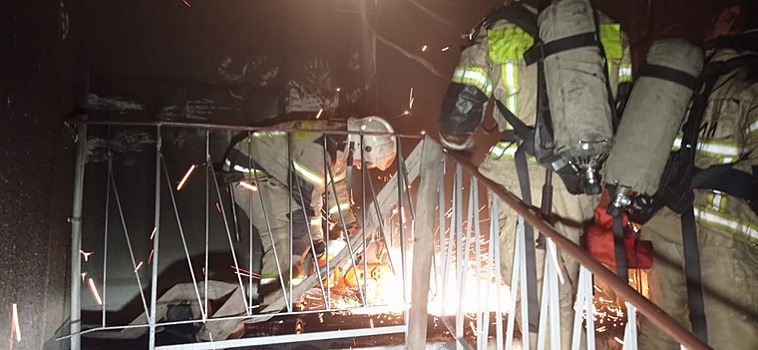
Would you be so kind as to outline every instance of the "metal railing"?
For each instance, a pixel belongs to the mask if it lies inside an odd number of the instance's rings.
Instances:
[[[225,189],[215,178],[212,166],[227,149],[231,131],[248,132],[274,129],[165,122],[147,123],[90,122],[80,124],[80,143],[90,134],[90,158],[97,140],[105,150],[104,161],[84,166],[86,147],[80,146],[74,208],[80,208],[73,221],[71,319],[69,338],[73,349],[79,348],[81,335],[119,339],[146,336],[149,349],[207,349],[405,333],[408,348],[420,348],[426,340],[427,314],[435,314],[451,335],[458,348],[511,348],[520,341],[522,349],[530,348],[529,335],[518,335],[517,324],[527,324],[523,224],[527,221],[548,238],[537,348],[560,348],[560,324],[558,320],[560,272],[552,260],[561,250],[581,263],[576,299],[572,349],[584,344],[594,350],[594,335],[592,315],[593,276],[602,280],[626,301],[628,320],[625,332],[624,349],[636,349],[636,312],[640,312],[690,350],[708,348],[668,316],[557,231],[517,197],[478,173],[468,158],[452,153],[443,153],[435,141],[425,136],[396,136],[398,156],[392,174],[370,172],[361,166],[360,179],[353,187],[362,228],[358,235],[343,238],[346,247],[337,252],[328,252],[325,266],[309,256],[314,272],[298,284],[287,283],[286,273],[276,282],[283,295],[260,310],[251,294],[258,279],[252,259],[240,262],[238,243],[248,234],[249,256],[253,256],[253,224],[248,232],[238,230],[240,213],[223,193]],[[398,313],[403,321],[393,325],[233,339],[225,339],[246,323],[263,322],[273,316],[299,315],[337,311]],[[484,191],[508,204],[522,217],[518,226],[510,289],[503,281],[498,218],[498,202],[479,198]],[[157,346],[155,337],[162,327],[196,324],[198,342]],[[139,129],[141,146],[130,155],[116,152],[112,139],[118,131]],[[332,279],[348,275],[355,299],[337,306]],[[367,247],[372,247],[391,272],[370,280]],[[295,302],[305,294],[316,295],[324,305],[309,309],[298,309]],[[166,316],[173,305],[188,306],[194,317],[174,320]],[[218,260],[231,263],[232,277],[214,279],[214,272],[230,270]],[[155,203],[151,216],[143,202],[147,196]],[[143,175],[123,174],[127,163]],[[89,180],[107,188],[103,191],[84,182],[85,171]],[[80,323],[82,307],[90,319],[89,325]],[[209,306],[213,300],[226,300],[214,310]],[[345,132],[316,131],[325,135],[345,135]],[[382,186],[376,185],[373,176],[386,181]],[[179,182],[188,187],[178,194]],[[176,271],[187,270],[182,279]],[[453,188],[448,199],[446,188]],[[91,321],[99,313],[99,322]]]

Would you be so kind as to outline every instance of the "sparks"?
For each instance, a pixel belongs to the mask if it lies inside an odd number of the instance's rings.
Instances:
[[[152,240],[153,240],[154,236],[155,235],[157,231],[157,227],[154,227],[154,228],[151,233],[149,239]]]
[[[87,273],[87,272],[82,272],[84,273],[81,273],[82,280],[84,283]]]
[[[619,344],[624,345],[624,341],[620,339],[620,338],[616,336],[615,338],[614,336],[614,340],[618,342]]]
[[[186,0],[182,0],[182,1],[187,7],[191,7],[191,4]]]
[[[222,212],[221,209],[220,205],[217,201],[215,204],[215,205],[218,212],[220,213]]]
[[[321,108],[318,112],[315,118],[318,119],[320,118],[323,112],[323,108]]]
[[[410,88],[409,97],[409,109],[412,109],[413,107],[414,98],[413,95],[413,87]]]
[[[19,324],[19,321],[17,305],[16,303],[12,303],[12,326],[11,333],[15,335],[16,339],[16,343],[21,341],[21,336]]]
[[[339,88],[338,86],[336,89],[336,92],[340,92],[341,90],[340,86]]]
[[[182,179],[177,186],[176,190],[178,191],[181,190],[184,185],[196,167],[196,165],[192,164],[188,170],[187,170]]]
[[[94,252],[86,252],[82,250],[80,250],[80,253],[83,257],[85,261],[86,262],[87,262],[90,255],[94,254]]]
[[[422,52],[424,52],[428,49],[428,45],[424,45],[421,49]]]
[[[239,182],[240,186],[241,186],[251,191],[256,192],[258,191],[258,187],[253,183],[252,183],[245,181],[241,181]]]
[[[153,256],[154,254],[154,249],[151,249],[150,253],[149,254],[148,260],[148,264],[150,264]]]
[[[89,277],[88,282],[89,288],[92,295],[97,305],[102,305],[102,300],[96,287],[93,279]]]
[[[443,48],[442,47],[441,52],[443,52],[447,51],[451,48],[448,46],[447,46]]]
[[[134,271],[135,273],[140,269],[143,264],[143,261],[139,261],[139,262],[135,268]]]

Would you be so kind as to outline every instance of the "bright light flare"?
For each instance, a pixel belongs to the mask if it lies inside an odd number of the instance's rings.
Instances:
[[[154,228],[151,233],[149,239],[152,240],[153,240],[154,237],[157,231],[157,227],[154,227]]]
[[[254,192],[258,192],[258,188],[256,184],[245,181],[240,181],[239,184],[241,186],[244,188]]]
[[[178,191],[182,189],[184,185],[193,172],[195,170],[196,166],[195,164],[192,164],[188,170],[185,173],[183,177],[177,186],[176,190]]]
[[[102,300],[95,284],[93,279],[89,277],[88,281],[88,285],[91,293],[97,305],[102,305]]]
[[[191,7],[191,4],[186,0],[182,0],[182,1],[187,7]]]
[[[421,49],[422,53],[423,52],[427,51],[428,47],[428,45],[424,45]]]
[[[449,50],[450,48],[451,47],[447,46],[443,48],[442,47],[441,52],[445,52]]]
[[[21,340],[21,334],[19,324],[18,310],[17,305],[16,303],[12,303],[12,324],[11,335],[12,337],[15,333],[16,342],[20,342]]]
[[[321,116],[323,112],[323,108],[321,108],[318,112],[315,118],[315,119],[319,119]]]

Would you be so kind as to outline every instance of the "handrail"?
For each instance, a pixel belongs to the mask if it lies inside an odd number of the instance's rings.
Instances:
[[[561,249],[569,254],[597,276],[619,295],[637,307],[639,311],[659,327],[665,330],[677,341],[689,349],[711,349],[708,345],[701,341],[675,321],[659,307],[625,283],[618,279],[615,274],[589,255],[586,251],[559,233],[555,228],[540,217],[534,209],[523,202],[512,193],[480,173],[475,165],[461,152],[446,150],[446,153],[464,169],[484,184],[503,201],[537,229],[555,242]]]

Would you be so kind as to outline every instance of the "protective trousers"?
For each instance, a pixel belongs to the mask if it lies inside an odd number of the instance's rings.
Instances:
[[[594,220],[593,211],[599,200],[599,196],[573,195],[568,192],[560,178],[554,175],[552,183],[554,188],[551,219],[557,231],[578,244],[583,231]],[[560,288],[560,308],[561,342],[563,349],[570,349],[573,320],[573,298],[578,280],[579,263],[566,254],[560,253],[559,258],[564,281]],[[499,205],[501,264],[501,273],[506,283],[510,284],[514,254],[516,227],[518,216],[508,205],[501,201]],[[520,197],[521,192],[513,159],[496,159],[489,157],[479,166],[480,173],[501,185],[506,189]],[[545,168],[530,162],[528,167],[533,205],[539,207],[542,196],[542,187],[545,181]],[[536,249],[536,267],[539,299],[541,294],[546,249]],[[536,339],[536,333],[531,338],[531,343],[535,347]],[[535,240],[539,236],[535,230]],[[522,330],[528,328],[522,325]],[[521,334],[528,334],[525,330]]]
[[[273,177],[265,177],[257,181],[257,191],[251,190],[239,184],[234,185],[234,197],[236,204],[243,209],[252,222],[259,234],[263,250],[261,278],[263,283],[268,279],[278,279],[281,275],[287,282],[290,277],[290,266],[292,266],[292,278],[303,278],[303,257],[310,247],[310,241],[321,237],[310,237],[308,221],[300,203],[295,199],[300,196],[292,196],[287,186]],[[248,261],[246,255],[243,261]]]
[[[758,246],[749,243],[739,235],[717,229],[709,225],[698,224],[697,229],[704,297],[704,303],[709,344],[716,349],[758,349],[758,265]],[[681,235],[681,225],[679,215],[665,207],[642,228],[643,237],[654,242],[655,260],[648,277],[650,293],[650,299],[672,316],[683,327],[690,329],[687,305],[687,290],[685,277],[682,269],[683,259],[683,251],[681,240],[672,240],[672,233]],[[639,349],[665,349],[678,350],[681,346],[670,337],[666,331],[659,328],[643,317],[641,321]]]

